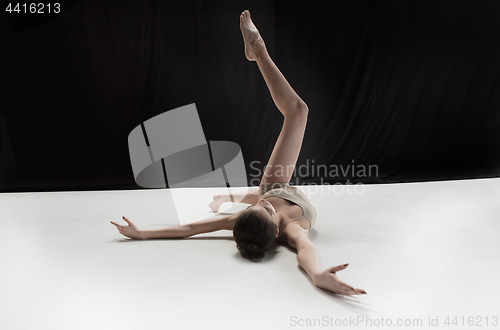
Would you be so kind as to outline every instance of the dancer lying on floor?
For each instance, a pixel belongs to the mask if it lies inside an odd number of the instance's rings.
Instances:
[[[170,238],[178,238],[225,229],[232,230],[237,247],[243,257],[253,260],[262,258],[265,252],[277,242],[283,242],[296,249],[298,262],[318,287],[340,294],[348,295],[365,294],[364,290],[353,287],[343,282],[336,276],[336,272],[345,269],[349,264],[335,266],[322,270],[318,251],[309,238],[308,234],[316,219],[316,210],[307,197],[298,189],[288,185],[301,149],[309,111],[305,102],[297,95],[270,57],[263,40],[251,19],[249,11],[245,10],[240,17],[240,27],[243,35],[246,59],[257,63],[277,107],[284,116],[283,126],[275,145],[258,189],[251,190],[238,198],[243,203],[253,204],[246,209],[228,216],[155,230],[140,230],[131,221],[124,217],[128,225],[122,225],[112,222],[123,236],[135,239]],[[221,204],[230,201],[230,195],[216,195],[210,205],[213,211],[217,212]]]

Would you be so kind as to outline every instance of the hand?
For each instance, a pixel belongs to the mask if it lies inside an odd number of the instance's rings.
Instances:
[[[323,271],[318,275],[313,280],[315,284],[319,287],[333,292],[338,294],[349,295],[353,295],[366,294],[366,291],[358,288],[355,288],[343,282],[336,276],[335,272],[346,269],[349,264],[340,265],[331,267]]]
[[[124,221],[128,223],[128,226],[120,225],[112,221],[111,222],[112,224],[116,226],[121,234],[127,237],[134,239],[140,240],[144,239],[143,235],[143,231],[139,230],[132,222],[125,217],[123,217]]]

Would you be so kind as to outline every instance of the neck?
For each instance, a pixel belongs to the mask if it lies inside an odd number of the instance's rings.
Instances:
[[[281,236],[282,232],[282,228],[284,224],[283,225],[284,220],[283,213],[279,211],[276,212],[275,222],[277,225],[279,230],[278,237]]]

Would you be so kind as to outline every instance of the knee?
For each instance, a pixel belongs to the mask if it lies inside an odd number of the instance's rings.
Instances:
[[[299,107],[303,113],[304,111],[305,113],[306,114],[307,114],[309,109],[308,108],[307,104],[303,101],[300,101],[299,103]]]
[[[307,116],[308,112],[308,107],[306,103],[302,100],[298,100],[295,106],[295,113],[302,116]]]
[[[307,118],[308,111],[308,107],[306,103],[303,101],[299,99],[290,104],[289,105],[286,112],[282,111],[285,117],[294,118]]]

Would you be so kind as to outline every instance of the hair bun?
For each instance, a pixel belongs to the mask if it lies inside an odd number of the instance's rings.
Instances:
[[[242,240],[237,246],[238,250],[242,253],[243,257],[250,259],[261,259],[266,255],[260,246],[251,241],[246,240]]]

